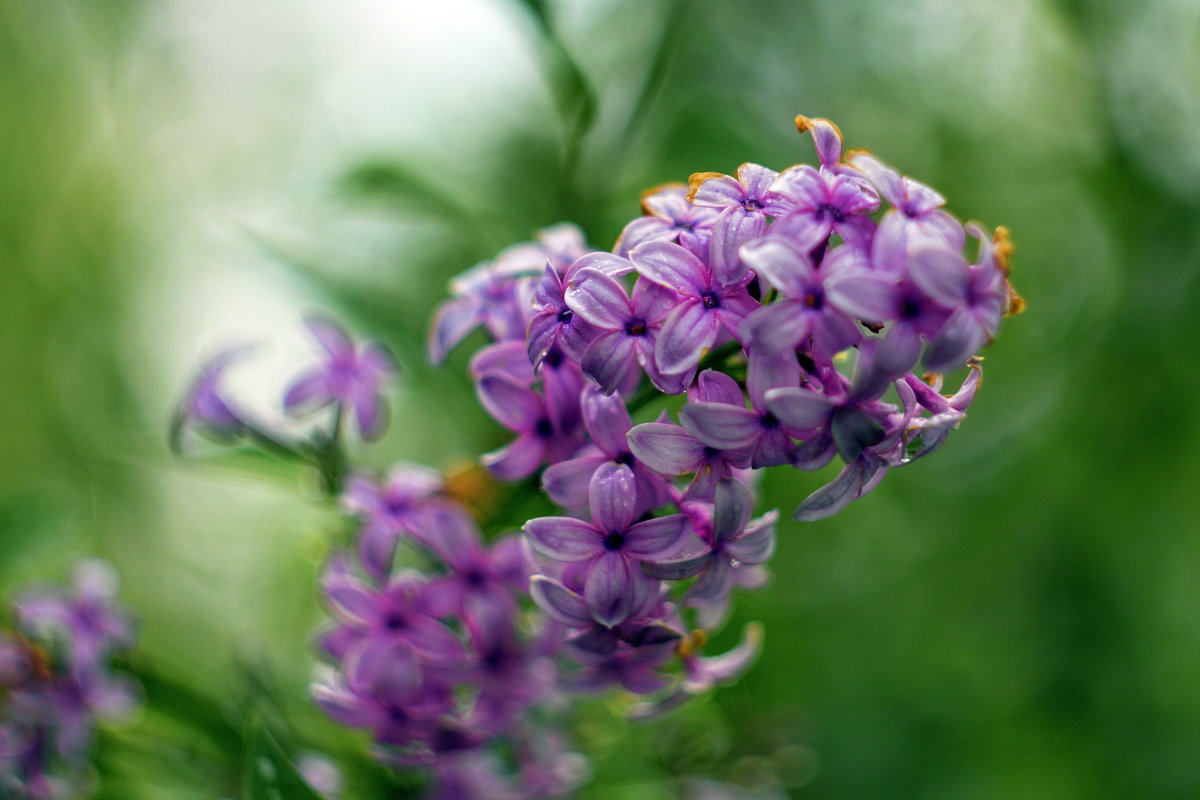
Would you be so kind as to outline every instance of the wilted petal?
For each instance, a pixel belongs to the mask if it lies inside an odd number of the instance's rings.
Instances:
[[[878,420],[858,408],[850,407],[840,407],[834,411],[830,426],[831,433],[840,455],[848,463],[857,460],[865,449],[883,441],[887,434],[886,429]]]
[[[866,470],[860,461],[846,465],[833,481],[809,495],[795,510],[794,519],[804,522],[820,520],[832,516],[844,508],[859,495],[866,477]]]
[[[690,190],[688,198],[692,205],[722,209],[732,206],[740,206],[746,198],[746,193],[739,181],[731,176],[718,173],[694,173],[689,179]]]
[[[533,548],[544,555],[556,560],[569,562],[582,560],[596,555],[602,551],[601,535],[593,525],[573,518],[565,517],[540,517],[525,522],[524,529]]]

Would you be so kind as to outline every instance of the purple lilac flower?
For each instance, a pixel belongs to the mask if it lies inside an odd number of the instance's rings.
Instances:
[[[771,186],[770,192],[779,206],[787,206],[788,210],[777,222],[771,232],[777,236],[786,236],[806,248],[814,248],[822,243],[834,232],[845,241],[861,245],[869,241],[876,225],[869,215],[878,210],[879,198],[859,181],[845,175],[835,175],[819,171],[808,165],[797,165],[782,172]]]
[[[759,306],[744,288],[749,274],[736,283],[726,283],[706,264],[685,248],[668,242],[649,242],[630,252],[630,258],[643,278],[675,293],[679,298],[665,321],[655,346],[655,363],[660,371],[668,375],[683,374],[696,367],[704,353],[713,347],[722,328],[735,337],[745,318]]]
[[[670,184],[644,193],[642,200],[643,216],[632,221],[623,229],[613,250],[618,256],[627,257],[633,249],[647,242],[676,242],[701,258],[707,258],[712,227],[718,215],[715,209],[694,205],[687,200],[688,188],[682,185]]]
[[[435,314],[428,347],[430,362],[440,364],[452,349],[482,324],[496,340],[524,340],[533,312],[537,278],[548,265],[561,275],[567,267],[587,251],[581,232],[575,226],[566,223],[543,230],[538,236],[539,242],[513,246],[499,255],[495,261],[483,262],[453,279],[449,285],[453,299],[442,304]]]
[[[396,371],[390,353],[380,343],[368,343],[360,347],[355,345],[343,328],[329,320],[311,317],[304,321],[310,333],[321,347],[322,363],[297,377],[286,391],[283,402],[288,413],[311,412],[335,403],[355,417],[361,437],[367,441],[381,436],[387,422],[387,408],[383,394],[383,387]]]
[[[742,245],[762,235],[766,230],[770,217],[778,217],[788,209],[788,205],[767,192],[779,173],[756,164],[746,163],[739,167],[736,178],[718,173],[697,173],[690,176],[687,200],[696,206],[720,209],[720,214],[713,223],[709,255],[709,261],[715,274],[723,284],[731,285],[742,281],[748,270],[738,253]]]
[[[930,187],[900,174],[868,153],[859,151],[849,161],[864,175],[892,207],[881,222],[878,237],[881,242],[904,242],[912,235],[941,238],[953,248],[961,249],[965,241],[962,225],[942,208],[946,199]]]
[[[543,474],[542,485],[553,500],[564,508],[581,508],[587,505],[590,482],[597,469],[605,463],[626,464],[632,469],[635,480],[637,498],[634,513],[639,515],[665,504],[669,498],[665,481],[659,475],[636,458],[627,439],[632,423],[624,402],[618,395],[604,395],[597,386],[589,386],[584,389],[581,401],[584,422],[593,444],[592,452],[577,458],[551,465]]]
[[[576,424],[578,417],[578,393],[572,399],[571,391],[542,395],[506,372],[490,371],[477,378],[476,390],[481,403],[498,422],[518,434],[518,438],[502,449],[483,456],[483,462],[500,480],[516,480],[532,475],[544,461],[554,462],[570,457],[581,443],[581,436]]]
[[[697,578],[683,598],[684,605],[716,608],[723,617],[735,579],[735,571],[744,566],[754,567],[766,563],[774,552],[776,512],[771,512],[751,525],[753,499],[749,489],[737,481],[725,479],[718,482],[710,526],[700,534],[707,544],[706,551],[680,558],[646,565],[643,570],[653,577],[665,580]]]
[[[193,429],[218,440],[229,440],[240,434],[245,426],[244,416],[226,394],[224,384],[226,374],[230,367],[249,352],[249,347],[238,346],[222,350],[201,367],[178,410],[173,424],[175,444],[184,429]]]
[[[589,507],[592,521],[587,522],[567,517],[543,517],[527,521],[525,530],[534,549],[550,558],[566,562],[587,561],[584,592],[591,614],[598,621],[611,627],[628,618],[641,599],[652,593],[657,583],[641,573],[640,564],[664,559],[672,555],[684,541],[690,530],[685,516],[675,514],[634,523],[635,481],[632,470],[626,465],[607,463],[598,468],[591,482]]]
[[[659,389],[671,395],[683,391],[687,375],[663,375],[654,358],[655,347],[675,295],[652,283],[637,281],[631,299],[624,288],[611,274],[585,267],[572,275],[565,294],[567,304],[574,313],[591,324],[598,332],[587,349],[580,364],[585,375],[597,383],[606,394],[612,394],[636,379],[639,365]]]
[[[341,497],[342,507],[361,520],[363,527],[359,540],[359,555],[364,568],[374,577],[381,578],[390,572],[397,541],[400,533],[412,533],[422,514],[437,504],[436,496],[443,486],[445,478],[436,471],[416,464],[398,463],[390,467],[382,481],[372,476],[358,473],[349,479]]]
[[[857,272],[815,267],[807,253],[786,239],[769,236],[743,247],[742,254],[761,279],[780,291],[784,299],[763,307],[748,317],[741,330],[749,349],[771,354],[803,347],[814,358],[824,362],[840,351],[857,343],[863,336],[852,316],[843,309],[843,297],[856,295],[860,291],[883,291],[876,285],[879,279]]]

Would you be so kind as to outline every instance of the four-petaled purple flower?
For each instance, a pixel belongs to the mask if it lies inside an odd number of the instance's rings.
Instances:
[[[286,392],[282,403],[290,414],[314,411],[335,403],[345,412],[353,414],[360,434],[364,440],[374,439],[382,434],[387,422],[387,408],[383,394],[383,387],[396,371],[391,355],[383,345],[373,342],[357,347],[344,329],[332,321],[311,316],[305,324],[322,351],[322,363],[298,376]]]

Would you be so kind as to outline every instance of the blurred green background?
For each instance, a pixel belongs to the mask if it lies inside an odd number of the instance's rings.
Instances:
[[[814,157],[791,123],[796,113],[835,119],[848,139],[943,192],[959,217],[1010,226],[1017,247],[1012,280],[1030,303],[987,352],[985,386],[966,423],[937,456],[892,474],[876,492],[824,523],[781,523],[772,587],[743,599],[712,651],[734,642],[744,620],[763,620],[768,634],[761,661],[739,684],[662,721],[628,729],[611,706],[598,706],[580,732],[596,770],[586,798],[700,797],[718,781],[735,796],[823,798],[1200,797],[1200,425],[1182,403],[1200,395],[1195,328],[1200,286],[1200,5],[1193,0],[920,0],[910,3],[689,0],[157,1],[14,0],[0,7],[0,584],[61,577],[75,552],[113,560],[143,627],[139,667],[163,680],[146,688],[160,703],[100,743],[105,798],[234,797],[245,698],[268,696],[288,747],[323,746],[352,767],[365,740],[341,735],[307,706],[312,631],[322,617],[311,580],[338,519],[318,503],[311,477],[234,462],[178,462],[164,446],[168,414],[202,356],[231,341],[267,341],[260,371],[243,377],[245,391],[266,401],[307,347],[296,323],[304,310],[325,309],[391,344],[407,369],[390,434],[360,456],[375,467],[401,457],[445,467],[506,440],[476,406],[464,373],[467,347],[439,371],[422,364],[423,332],[449,277],[548,224],[574,219],[597,247],[609,247],[646,187],[752,161],[779,168]],[[765,506],[790,510],[821,478],[777,469],[767,477]]]

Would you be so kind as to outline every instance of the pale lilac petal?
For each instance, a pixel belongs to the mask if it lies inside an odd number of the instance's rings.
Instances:
[[[831,182],[829,192],[829,204],[839,210],[849,219],[856,215],[865,215],[874,213],[879,207],[879,199],[875,194],[865,190],[861,182],[848,176],[839,176]]]
[[[815,211],[828,202],[828,190],[826,181],[812,166],[805,164],[795,166],[782,171],[770,187],[770,193],[783,197],[791,203],[794,208],[805,211]]]
[[[757,164],[747,162],[740,165],[737,171],[737,178],[744,188],[746,198],[752,201],[761,201],[779,174],[775,171]]]
[[[676,374],[684,372],[696,366],[706,350],[711,349],[719,330],[719,319],[697,300],[689,300],[676,307],[666,320],[655,344],[655,362],[660,371],[667,374]]]
[[[843,145],[841,134],[836,125],[824,118],[805,118],[797,117],[797,128],[803,126],[811,134],[819,162],[825,168],[837,167],[841,160]]]
[[[765,407],[765,393],[772,388],[794,388],[800,385],[801,370],[795,354],[789,350],[773,354],[769,354],[756,351],[750,357],[747,371],[746,382],[751,404],[757,410],[762,411]]]
[[[421,653],[433,658],[448,659],[462,652],[462,644],[452,631],[442,623],[430,617],[414,615],[409,621],[403,632],[405,640]]]
[[[747,317],[763,307],[747,293],[742,291],[737,293],[724,296],[721,301],[721,306],[716,309],[715,314],[726,330],[736,338],[740,335],[741,327]]]
[[[860,409],[852,407],[843,407],[835,410],[830,422],[830,431],[841,457],[848,463],[856,461],[865,449],[881,442],[886,438],[887,432],[883,425],[876,419]]]
[[[324,370],[314,370],[305,373],[291,384],[284,396],[283,403],[285,410],[291,413],[298,413],[307,410],[314,410],[331,402],[333,397],[329,390],[327,377]]]
[[[575,261],[568,270],[568,276],[572,275],[582,269],[594,269],[614,277],[631,273],[635,270],[634,265],[627,259],[613,253],[600,251],[586,254]]]
[[[613,249],[615,255],[627,257],[633,249],[645,243],[655,241],[662,241],[674,239],[678,232],[672,223],[657,216],[643,216],[633,220],[624,227]]]
[[[783,300],[761,308],[748,316],[741,327],[740,334],[748,349],[770,355],[793,350],[812,333],[814,316],[801,302],[793,300]]]
[[[593,620],[584,597],[568,589],[559,582],[544,575],[536,575],[531,579],[530,593],[534,601],[548,616],[569,627],[578,628],[590,626]]]
[[[687,403],[679,413],[680,423],[704,444],[720,449],[735,449],[751,446],[761,430],[758,414],[751,410],[722,403],[701,403]]]
[[[888,376],[898,376],[908,371],[916,362],[920,355],[921,343],[919,335],[911,325],[896,323],[887,333],[880,342],[874,354],[874,366]]]
[[[908,265],[908,272],[915,284],[931,299],[953,309],[964,302],[969,281],[969,274],[965,260],[960,253],[950,250],[939,242],[924,239],[911,247]]]
[[[607,533],[619,533],[626,530],[633,518],[636,504],[636,482],[632,471],[628,465],[605,462],[596,470],[589,488],[589,509],[596,528]]]
[[[957,311],[948,319],[930,344],[925,356],[925,366],[928,371],[938,373],[945,373],[962,366],[980,349],[987,343],[988,333],[976,316],[964,308]]]
[[[789,242],[808,252],[825,242],[834,230],[834,221],[828,213],[799,210],[781,217],[771,228],[772,239]]]
[[[749,271],[739,254],[740,247],[761,236],[766,228],[766,218],[761,212],[749,211],[738,205],[726,209],[719,216],[713,226],[710,247],[709,263],[717,285],[727,287],[743,283]]]
[[[684,603],[689,606],[702,605],[707,605],[721,601],[728,596],[733,586],[732,568],[726,558],[712,559],[708,570],[701,575],[684,596]]]
[[[725,551],[743,565],[760,565],[769,560],[774,552],[776,540],[774,527],[778,517],[778,512],[773,510],[751,524],[741,536],[726,542]]]
[[[822,426],[828,422],[836,406],[835,402],[826,396],[807,389],[795,388],[780,388],[770,390],[765,394],[766,406],[784,425],[793,430],[799,431],[812,430]]]
[[[585,320],[602,328],[609,329],[621,329],[631,314],[631,303],[623,287],[611,276],[595,269],[583,269],[573,274],[567,284],[564,299],[569,308]]]
[[[379,524],[367,525],[360,534],[357,550],[364,569],[374,578],[383,579],[391,572],[398,537],[398,533],[395,528]]]
[[[543,402],[536,392],[503,373],[488,373],[480,377],[476,385],[477,394],[481,403],[490,414],[504,426],[515,431],[532,431],[545,413]]]
[[[712,522],[712,534],[714,542],[730,539],[743,532],[750,519],[753,505],[753,498],[749,489],[739,481],[726,479],[718,482]]]
[[[688,398],[702,402],[721,402],[744,408],[745,400],[741,388],[737,381],[727,374],[709,368],[699,374],[694,398],[690,392]]]
[[[807,254],[799,250],[790,242],[781,238],[766,237],[744,245],[741,251],[742,258],[760,277],[788,297],[802,297],[814,281],[814,268]]]
[[[482,320],[480,309],[476,302],[465,300],[452,300],[442,304],[436,312],[428,345],[428,355],[430,362],[436,365],[442,363],[450,351],[478,327]]]
[[[705,446],[684,428],[669,423],[644,423],[634,427],[629,431],[627,439],[631,452],[639,461],[655,471],[668,476],[680,476],[696,471],[703,464],[705,457]]]
[[[697,658],[699,663],[694,670],[690,670],[689,678],[681,685],[684,691],[694,693],[707,691],[717,684],[725,684],[742,674],[751,666],[761,650],[763,627],[758,623],[750,623],[745,627],[742,641],[733,649],[718,656]]]
[[[869,154],[863,153],[857,153],[850,160],[851,165],[863,173],[879,192],[881,196],[894,206],[899,207],[903,205],[907,196],[907,191],[901,178],[897,172]]]
[[[634,339],[619,330],[601,335],[590,345],[585,353],[581,366],[584,373],[598,384],[603,392],[610,394],[616,391],[631,370],[636,368]]]
[[[856,462],[846,465],[833,481],[809,495],[795,510],[794,519],[802,522],[819,520],[832,516],[840,511],[858,496],[868,475],[868,470],[873,476],[874,472],[860,462]]]
[[[593,442],[614,459],[628,451],[626,435],[632,424],[628,410],[623,399],[615,395],[606,396],[592,386],[584,389],[582,397],[582,410],[584,423]]]
[[[525,523],[524,530],[533,548],[542,554],[559,561],[577,561],[593,557],[603,551],[601,535],[591,524],[570,517],[543,517],[531,519]]]
[[[697,206],[724,209],[731,206],[740,206],[746,198],[746,193],[741,183],[731,176],[717,173],[696,173],[691,176],[688,183],[694,188],[690,195],[690,202]]]
[[[369,393],[359,393],[354,399],[353,410],[360,436],[365,441],[371,441],[378,438],[387,426],[388,416],[388,407],[383,395],[374,392]]]
[[[513,481],[520,480],[534,473],[542,462],[544,449],[542,444],[535,436],[523,434],[506,447],[481,456],[481,461],[500,481]]]
[[[879,324],[886,322],[896,314],[898,289],[894,281],[866,271],[846,269],[835,273],[825,280],[823,286],[827,301],[843,312],[862,321]]]
[[[526,386],[532,385],[536,380],[525,342],[511,340],[493,344],[481,349],[471,358],[469,370],[472,376],[477,378],[485,373],[499,372]]]
[[[751,459],[751,467],[756,468],[779,466],[788,463],[792,442],[791,437],[784,431],[779,429],[764,430],[755,444]]]
[[[686,515],[680,513],[638,522],[625,531],[622,552],[640,559],[652,561],[668,557],[674,554],[685,541],[690,530],[690,523]]]
[[[632,611],[631,577],[631,567],[629,561],[618,551],[605,551],[594,560],[590,566],[584,585],[584,596],[594,619],[601,624],[611,627],[625,620]]]
[[[303,320],[309,332],[332,360],[341,360],[354,356],[354,345],[345,330],[337,324],[327,319],[320,317],[308,317]]]
[[[714,558],[719,558],[707,550],[699,554],[683,558],[657,561],[641,561],[641,569],[644,574],[660,580],[680,580],[695,576],[705,569]]]
[[[705,291],[709,289],[706,268],[694,255],[682,246],[666,242],[649,242],[642,245],[628,255],[637,269],[638,273],[650,281],[685,296],[698,297]]]
[[[580,509],[587,505],[590,480],[599,466],[609,460],[607,456],[601,455],[569,460],[553,464],[545,470],[542,476],[542,487],[556,504],[568,509]]]

